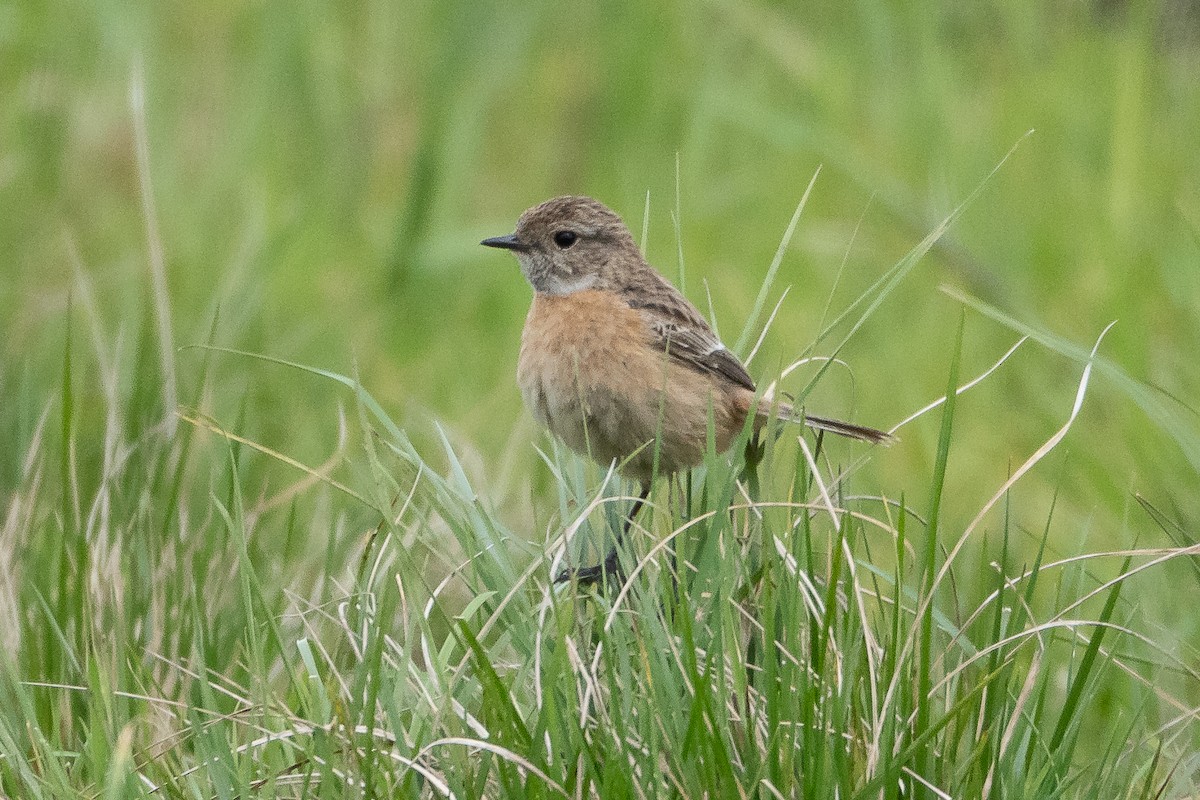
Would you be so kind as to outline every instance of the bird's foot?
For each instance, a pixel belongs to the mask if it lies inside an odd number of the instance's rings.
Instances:
[[[614,576],[621,580],[623,576],[619,562],[617,551],[612,549],[602,563],[587,567],[564,569],[555,579],[556,584],[568,583],[574,581],[583,586],[601,582],[607,576]]]

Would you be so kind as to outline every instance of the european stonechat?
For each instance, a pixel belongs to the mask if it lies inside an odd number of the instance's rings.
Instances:
[[[627,520],[625,533],[648,496],[653,475],[675,473],[703,462],[711,422],[717,452],[725,451],[745,425],[752,408],[757,424],[773,412],[784,420],[797,416],[787,403],[756,403],[755,383],[741,361],[721,342],[693,304],[647,263],[621,218],[605,205],[588,197],[564,195],[524,211],[513,234],[482,240],[482,245],[512,250],[535,293],[523,332],[517,374],[520,391],[533,416],[572,449],[605,465],[615,461],[621,473],[640,482],[642,491]],[[875,443],[891,439],[884,431],[806,414],[802,419],[809,427]],[[583,583],[618,570],[615,549],[601,566],[560,574],[559,581],[575,576]]]

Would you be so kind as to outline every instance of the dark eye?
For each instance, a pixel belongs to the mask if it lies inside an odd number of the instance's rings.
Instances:
[[[566,249],[572,246],[576,241],[578,237],[573,231],[567,230],[563,230],[555,233],[553,239],[556,245],[562,249]]]

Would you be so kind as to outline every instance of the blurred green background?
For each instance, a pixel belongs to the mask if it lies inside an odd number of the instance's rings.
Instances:
[[[477,247],[481,237],[509,232],[522,209],[560,192],[598,196],[640,232],[647,201],[650,261],[678,281],[702,309],[711,301],[722,335],[735,340],[807,182],[822,169],[769,301],[792,287],[751,371],[766,381],[813,342],[827,304],[839,312],[975,190],[1018,140],[1022,142],[957,223],[853,339],[808,402],[812,410],[887,427],[943,393],[961,304],[938,290],[947,284],[1087,349],[1110,321],[1119,320],[1100,351],[1172,411],[1168,425],[1149,419],[1117,382],[1098,377],[1064,453],[1020,485],[1034,530],[1044,525],[1050,493],[1061,491],[1063,548],[1086,540],[1100,549],[1168,541],[1130,501],[1138,491],[1189,531],[1200,516],[1196,455],[1200,314],[1200,11],[1181,2],[864,3],[795,5],[754,0],[646,3],[62,3],[27,1],[0,8],[0,238],[4,259],[0,298],[0,433],[7,444],[0,489],[16,487],[40,413],[53,407],[61,380],[69,303],[81,432],[101,413],[102,372],[111,364],[117,392],[143,395],[162,414],[160,363],[134,356],[155,328],[148,234],[130,93],[142,83],[152,205],[163,250],[175,346],[210,342],[355,374],[419,439],[439,420],[465,454],[478,486],[515,526],[531,518],[548,478],[512,378],[529,291],[510,257]],[[963,522],[1067,418],[1082,365],[1032,342],[960,403],[946,509]],[[197,401],[205,353],[187,348],[172,355],[181,398],[242,435],[314,464],[336,447],[341,391],[329,382],[255,361],[213,355],[214,383]],[[937,440],[936,414],[905,428],[900,444],[874,458],[868,473],[882,495],[925,490]],[[963,376],[983,370],[1018,338],[1013,330],[968,311]],[[78,459],[95,459],[101,443],[80,436]]]

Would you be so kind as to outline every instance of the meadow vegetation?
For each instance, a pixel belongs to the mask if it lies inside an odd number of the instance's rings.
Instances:
[[[19,3],[0,15],[0,502],[0,795],[12,797],[1061,797],[1182,798],[1200,795],[1200,367],[1200,17],[1184,3],[860,3],[808,8],[756,0],[713,0],[702,4],[402,3],[189,6]],[[887,449],[772,429],[748,466],[743,445],[656,489],[623,557],[630,580],[602,591],[550,584],[561,567],[594,559],[628,507],[634,487],[534,430],[512,377],[529,290],[511,259],[476,244],[510,229],[523,208],[559,193],[590,193],[621,212],[653,262],[695,301],[764,386],[773,381],[815,412],[899,430]]]

